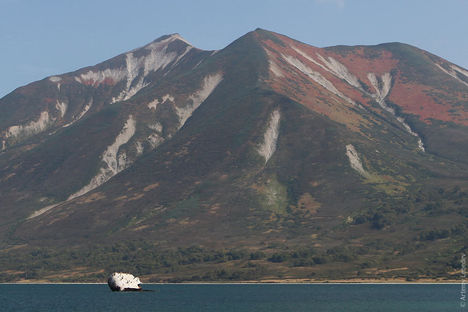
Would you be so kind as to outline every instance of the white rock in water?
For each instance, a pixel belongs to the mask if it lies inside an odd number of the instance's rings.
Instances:
[[[108,279],[108,284],[112,291],[136,291],[141,290],[141,285],[140,287],[141,282],[139,278],[127,273],[114,272]]]

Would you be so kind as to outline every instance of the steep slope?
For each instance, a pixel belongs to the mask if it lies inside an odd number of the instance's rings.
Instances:
[[[468,118],[468,90],[466,70],[419,49],[396,43],[373,46],[315,48],[278,34],[259,29],[245,35],[220,51],[200,51],[177,35],[165,36],[148,45],[95,66],[28,85],[0,100],[3,149],[0,159],[0,199],[3,246],[26,251],[35,248],[83,248],[87,246],[108,246],[118,242],[149,241],[152,247],[141,247],[150,255],[153,247],[162,253],[174,247],[233,248],[265,253],[270,257],[262,264],[284,263],[284,267],[254,273],[260,276],[281,272],[300,277],[311,273],[323,276],[334,271],[353,277],[372,259],[375,266],[408,266],[410,275],[419,267],[426,273],[435,269],[441,277],[447,264],[444,255],[465,249],[466,217]],[[440,257],[428,255],[434,246]],[[247,261],[234,263],[235,268],[245,266]],[[334,265],[338,262],[346,262],[338,271]],[[142,259],[150,267],[155,260]],[[444,244],[437,242],[439,238],[450,239]],[[105,248],[100,256],[113,253]],[[436,241],[431,248],[425,241]],[[89,268],[98,269],[96,261]]]
[[[104,183],[116,174],[126,168],[146,151],[151,151],[181,128],[185,120],[222,78],[218,72],[214,72],[195,82],[189,88],[185,85],[175,86],[172,82],[205,60],[210,53],[193,48],[177,35],[163,37],[144,47],[125,54],[95,66],[72,73],[54,77],[20,88],[2,100],[3,117],[2,130],[3,152],[0,164],[2,175],[9,178],[2,180],[13,192],[5,190],[2,206],[6,210],[12,203],[15,216],[30,214],[30,207],[50,208],[57,203],[82,195]],[[18,197],[25,201],[19,209],[15,202]],[[134,98],[138,92],[139,99]],[[169,92],[174,92],[175,98]]]

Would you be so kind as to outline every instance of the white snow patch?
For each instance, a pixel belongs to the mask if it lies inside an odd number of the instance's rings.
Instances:
[[[280,113],[278,109],[272,112],[267,128],[264,134],[264,138],[263,142],[257,149],[258,153],[265,158],[265,162],[266,164],[276,150],[277,146],[277,141],[279,134],[280,117],[281,117]]]
[[[123,128],[116,138],[113,144],[108,147],[101,157],[106,166],[101,167],[99,173],[85,186],[77,192],[71,195],[68,199],[69,200],[85,194],[101,185],[117,174],[128,166],[129,162],[125,153],[118,154],[120,147],[128,142],[133,136],[136,130],[136,122],[132,115],[130,115]]]
[[[386,111],[393,115],[397,120],[405,129],[409,133],[414,136],[418,139],[418,149],[424,152],[425,150],[422,140],[418,134],[413,130],[411,128],[403,117],[397,115],[394,109],[386,104],[385,99],[390,91],[392,81],[392,77],[390,73],[385,73],[380,77],[380,82],[374,73],[368,73],[367,77],[371,83],[376,92],[376,93],[372,95],[376,100],[379,105]]]
[[[368,177],[369,175],[364,169],[362,165],[362,163],[358,154],[355,148],[352,144],[348,144],[347,146],[346,144],[346,154],[349,160],[351,167],[364,177]]]
[[[6,150],[6,140],[2,140],[2,151]]]
[[[457,72],[467,77],[468,79],[468,71],[467,71],[452,64],[450,67],[450,70],[447,70],[439,64],[435,63],[436,66],[441,70],[452,77],[456,79],[460,82],[467,86],[468,86],[468,83],[458,77]]]
[[[192,94],[188,99],[192,102],[183,107],[174,106],[177,114],[179,118],[179,128],[181,128],[192,114],[201,104],[213,91],[222,80],[223,78],[221,73],[217,73],[217,74],[206,76],[203,81],[201,89]]]
[[[9,127],[6,131],[5,138],[13,138],[22,136],[26,137],[34,135],[42,132],[46,130],[54,119],[51,119],[47,111],[42,111],[37,121],[31,121],[24,125],[16,125]]]
[[[62,79],[61,77],[55,76],[51,76],[53,77],[49,77],[49,80],[52,82],[56,83],[61,81]]]
[[[318,72],[314,71],[309,67],[296,58],[292,56],[286,55],[282,55],[285,60],[291,65],[295,67],[300,71],[306,75],[311,78],[316,82],[329,91],[341,98],[353,105],[357,105],[354,101],[343,94],[328,80],[324,77]]]
[[[114,272],[108,279],[108,283],[109,287],[113,290],[119,291],[123,291],[126,289],[141,289],[141,285],[140,287],[141,282],[139,278],[134,276],[131,274],[126,273]]]
[[[55,106],[56,108],[60,113],[61,118],[63,118],[66,112],[67,108],[67,104],[64,102],[60,102],[58,99],[56,102],[56,106]]]

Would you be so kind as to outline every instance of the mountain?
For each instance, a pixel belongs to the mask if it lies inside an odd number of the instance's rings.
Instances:
[[[110,271],[127,269],[151,281],[311,278],[452,278],[461,265],[457,259],[467,249],[468,203],[468,71],[430,53],[405,44],[389,43],[373,46],[341,46],[317,48],[276,33],[258,29],[238,39],[222,50],[208,51],[197,49],[177,34],[162,37],[145,46],[90,67],[44,79],[19,88],[0,100],[0,227],[2,280],[100,280]]]

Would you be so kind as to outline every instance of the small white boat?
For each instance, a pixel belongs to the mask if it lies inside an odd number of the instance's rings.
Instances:
[[[118,272],[114,272],[109,276],[108,280],[108,284],[111,290],[114,291],[142,291],[141,284],[141,282],[139,278],[132,275],[133,274]]]

